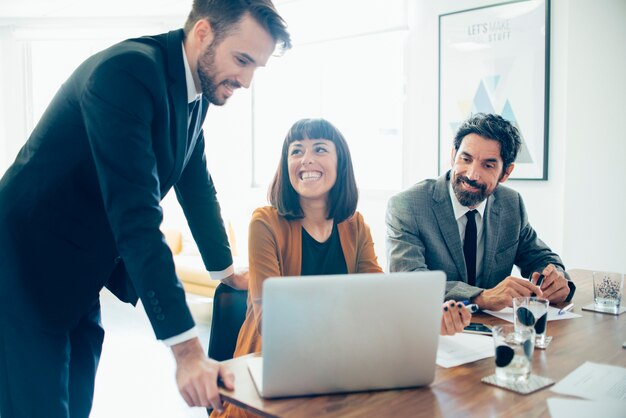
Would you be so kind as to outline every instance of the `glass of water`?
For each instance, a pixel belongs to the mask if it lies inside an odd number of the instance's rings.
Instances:
[[[513,324],[493,326],[492,330],[495,347],[496,378],[499,381],[507,383],[522,383],[527,381],[530,376],[532,368],[532,359],[534,350],[535,332],[532,327],[516,330]]]
[[[596,308],[600,310],[612,313],[618,313],[620,308],[624,282],[624,277],[621,273],[601,272],[593,272],[594,303]]]
[[[549,300],[535,297],[519,297],[513,299],[513,308],[515,320],[515,326],[516,330],[527,328],[533,328],[535,331],[535,346],[539,348],[546,348],[550,340],[546,337]]]

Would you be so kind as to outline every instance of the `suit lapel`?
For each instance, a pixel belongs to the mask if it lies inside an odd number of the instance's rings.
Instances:
[[[458,228],[448,191],[448,180],[449,172],[438,178],[433,193],[433,210],[442,236],[451,255],[459,274],[463,277],[465,282],[467,282],[467,275],[464,256]]]
[[[494,264],[497,244],[499,239],[500,223],[500,205],[496,197],[497,193],[495,193],[488,198],[485,213],[483,224],[484,249],[482,274],[478,281],[487,281],[489,278]],[[490,283],[478,283],[479,286],[486,286]]]
[[[162,187],[166,190],[178,179],[183,168],[186,157],[188,126],[188,112],[186,82],[184,66],[182,54],[182,47],[183,33],[181,28],[180,30],[172,31],[167,34],[167,72],[170,82],[169,90],[174,114],[170,113],[171,132],[175,133],[174,142],[174,167],[169,177],[162,182]]]

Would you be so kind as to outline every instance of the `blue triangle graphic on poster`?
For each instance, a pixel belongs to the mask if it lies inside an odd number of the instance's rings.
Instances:
[[[486,86],[490,87],[492,94],[498,84],[501,77],[497,74],[486,78],[480,81],[472,103],[471,113],[474,114],[479,112],[488,113],[496,113]],[[524,134],[521,129],[509,100],[507,98],[500,114],[502,117],[510,121],[513,125],[517,127],[520,133],[520,137],[522,144],[515,162],[519,163],[532,164],[534,161],[526,144]],[[449,123],[452,132],[456,132],[463,121],[455,121]]]
[[[517,126],[517,121],[509,101],[508,98],[505,103],[502,111],[501,114],[502,117],[513,123]]]
[[[529,164],[533,163],[532,157],[529,151],[522,131],[517,121],[514,113],[510,104],[509,100],[507,99],[504,106],[502,111],[501,116],[509,121],[515,126],[517,127],[520,133],[520,138],[522,142],[520,150],[517,157],[515,161],[517,163],[525,163]]]
[[[473,109],[473,113],[483,112],[484,113],[493,113],[495,112],[493,107],[491,101],[484,84],[482,79],[479,84],[478,89],[475,95],[473,102],[474,107]]]
[[[486,85],[488,89],[491,93],[494,93],[496,89],[500,79],[500,75],[493,75],[495,76],[486,77],[485,80]]]

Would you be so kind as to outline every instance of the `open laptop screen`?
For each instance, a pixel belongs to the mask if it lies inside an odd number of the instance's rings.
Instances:
[[[445,274],[439,271],[424,272],[390,273],[271,278],[264,281],[262,332],[263,338],[262,397],[277,397],[419,386],[431,383],[433,379],[445,284]]]

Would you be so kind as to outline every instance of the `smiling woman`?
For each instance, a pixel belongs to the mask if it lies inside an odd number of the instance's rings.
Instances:
[[[332,141],[325,139],[319,139],[306,138],[296,141],[289,145],[288,156],[288,161],[289,179],[292,186],[300,196],[301,201],[305,201],[311,204],[317,201],[325,205],[328,194],[332,187],[334,186],[337,175],[337,153],[335,145]]]
[[[324,119],[303,119],[296,122],[289,131],[283,143],[280,159],[269,193],[270,203],[278,209],[279,213],[289,219],[306,218],[306,208],[316,207],[324,218],[341,222],[353,214],[356,209],[358,194],[351,156],[347,143],[337,128]]]
[[[360,213],[356,212],[358,196],[349,149],[343,135],[330,123],[323,119],[302,119],[293,124],[284,139],[280,159],[269,193],[270,207],[262,207],[255,210],[249,228],[249,251],[250,271],[248,305],[246,318],[238,337],[235,356],[261,351],[262,290],[263,284],[267,277],[378,272],[383,272],[377,261],[369,228]],[[247,416],[246,412],[228,404],[225,416],[238,417]]]

